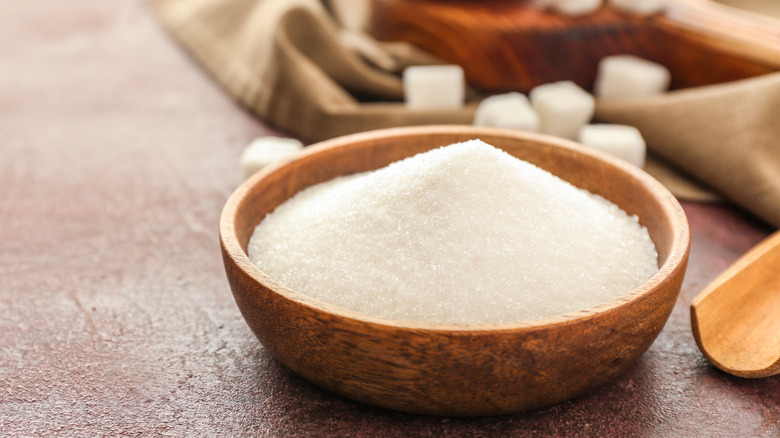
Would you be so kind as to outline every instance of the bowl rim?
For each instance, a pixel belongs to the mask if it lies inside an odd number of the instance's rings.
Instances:
[[[341,318],[379,326],[435,332],[506,332],[558,325],[568,325],[619,311],[622,307],[649,295],[672,277],[678,271],[685,268],[690,246],[690,232],[686,214],[676,198],[659,182],[640,168],[600,151],[587,148],[573,141],[543,134],[498,128],[463,125],[427,125],[378,129],[338,137],[311,145],[295,156],[264,168],[242,183],[229,197],[221,213],[219,235],[223,253],[229,257],[232,264],[261,286],[286,299],[319,312],[324,312]],[[652,277],[634,289],[603,303],[579,310],[542,318],[498,323],[442,323],[408,320],[392,320],[370,315],[323,301],[293,290],[273,279],[252,262],[244,248],[240,245],[236,230],[236,214],[245,201],[251,188],[267,177],[290,164],[318,153],[323,150],[376,139],[398,138],[453,133],[458,134],[502,136],[543,143],[593,157],[617,167],[651,188],[652,193],[674,224],[672,243],[667,259]]]

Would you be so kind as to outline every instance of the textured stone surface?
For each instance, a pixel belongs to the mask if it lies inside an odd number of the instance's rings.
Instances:
[[[351,402],[306,383],[275,362],[249,331],[233,302],[222,268],[217,239],[217,222],[223,203],[241,178],[237,162],[242,149],[254,136],[276,134],[232,103],[162,32],[141,0],[118,0],[114,2],[33,0],[0,4],[0,436],[62,435],[317,436],[504,436],[509,435],[630,436],[742,436],[775,437],[780,435],[780,377],[749,381],[725,375],[708,364],[696,347],[689,328],[688,304],[703,286],[770,231],[732,208],[685,204],[693,234],[689,272],[677,307],[659,338],[624,377],[581,398],[535,412],[493,418],[459,419],[408,415]]]

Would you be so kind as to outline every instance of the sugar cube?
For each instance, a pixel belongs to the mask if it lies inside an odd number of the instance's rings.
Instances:
[[[671,75],[668,69],[662,65],[631,55],[616,55],[603,58],[599,64],[594,89],[596,96],[603,98],[628,98],[661,93],[667,90],[671,79]]]
[[[505,94],[491,96],[483,100],[479,105],[475,114],[474,125],[481,126],[487,126],[536,132],[539,130],[539,118],[535,111],[531,105],[529,99],[523,94],[514,92]]]
[[[581,127],[590,121],[594,114],[595,102],[594,97],[571,81],[563,81],[539,86],[531,90],[530,95],[531,102],[539,117],[541,132],[569,139],[576,139]]]
[[[549,4],[558,11],[568,15],[581,15],[593,12],[601,6],[602,0],[549,0]]]
[[[453,109],[461,107],[464,101],[465,89],[464,73],[462,67],[455,65],[432,65],[428,66],[413,66],[405,68],[403,74],[403,85],[406,104],[410,109]]]
[[[610,6],[628,12],[640,15],[648,15],[658,13],[664,10],[669,0],[609,0]]]
[[[645,162],[646,152],[646,144],[638,129],[632,126],[608,124],[596,124],[592,125],[587,125],[582,128],[579,135],[579,141],[587,147],[597,149],[624,160],[639,167],[643,167]]]
[[[296,154],[302,149],[303,145],[299,140],[290,138],[284,138],[269,136],[255,138],[245,149],[240,158],[240,166],[245,179],[249,178],[253,174],[266,166],[277,162]]]

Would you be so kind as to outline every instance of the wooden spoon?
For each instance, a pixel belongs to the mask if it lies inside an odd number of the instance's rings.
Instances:
[[[770,236],[743,256],[698,295],[691,305],[691,320],[692,330],[699,349],[716,366],[726,372],[740,377],[757,378],[780,374],[780,231]]]

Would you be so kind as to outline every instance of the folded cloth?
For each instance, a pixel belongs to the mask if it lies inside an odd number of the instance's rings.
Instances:
[[[717,85],[675,91],[660,95],[622,101],[601,101],[597,103],[596,118],[634,126],[639,129],[654,153],[695,177],[738,205],[743,207],[776,227],[780,227],[780,72],[764,76]]]
[[[387,127],[444,123],[469,125],[473,119],[477,97],[472,91],[470,102],[462,108],[449,110],[411,110],[404,106],[400,73],[406,66],[439,63],[437,59],[410,45],[402,43],[379,43],[356,29],[342,27],[321,0],[149,0],[161,21],[171,33],[231,95],[266,121],[306,141],[318,141],[345,134]],[[679,197],[692,200],[712,200],[718,197],[673,169],[678,169],[775,226],[780,225],[780,73],[759,78],[623,101],[602,101],[597,104],[597,117],[602,121],[636,126],[646,138],[651,158],[646,169]]]
[[[354,30],[341,29],[319,0],[149,0],[161,21],[178,40],[231,95],[271,124],[307,141],[318,141],[350,133],[393,126],[447,123],[472,123],[474,104],[452,110],[409,110],[401,103],[403,92],[399,71],[408,65],[432,64],[438,62],[435,58],[407,44],[379,44]],[[374,45],[374,51],[365,46]]]

